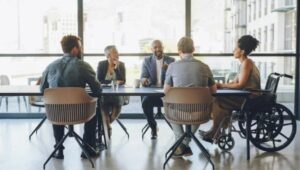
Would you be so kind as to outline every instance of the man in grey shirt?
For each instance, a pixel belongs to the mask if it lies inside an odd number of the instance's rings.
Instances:
[[[168,69],[166,73],[166,77],[164,87],[164,91],[166,94],[171,87],[207,87],[210,89],[211,93],[215,93],[217,88],[216,87],[211,70],[207,65],[200,61],[195,59],[193,56],[194,48],[193,40],[188,37],[184,37],[177,43],[178,50],[181,60],[170,64]],[[175,152],[173,157],[189,156],[193,154],[189,146],[190,138],[186,138],[180,146]],[[182,125],[172,123],[173,131],[175,135],[177,141],[184,133]],[[199,125],[192,125],[192,132],[194,133],[198,129]]]
[[[42,93],[46,88],[67,87],[80,87],[85,88],[87,83],[89,85],[92,91],[93,95],[97,96],[101,93],[101,89],[100,84],[96,78],[95,72],[89,64],[81,60],[82,50],[80,38],[76,36],[70,35],[62,37],[61,44],[64,53],[63,57],[51,63],[46,69],[43,73],[42,79],[40,87]],[[88,144],[93,147],[95,147],[96,121],[96,116],[94,116],[89,122],[85,123],[84,130],[83,140]],[[64,126],[60,125],[53,125],[54,136],[57,145],[60,142],[64,134]],[[55,158],[60,159],[64,158],[63,152],[64,146],[61,146],[58,151],[54,156]],[[88,152],[90,156],[95,156],[99,155],[91,151],[86,147]],[[81,157],[86,158],[84,154],[81,154]]]

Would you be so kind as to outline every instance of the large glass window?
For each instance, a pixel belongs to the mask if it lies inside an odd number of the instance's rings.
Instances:
[[[180,37],[184,36],[185,32],[185,1],[179,0],[163,0],[165,1],[157,0],[104,0],[100,1],[96,0],[84,0],[85,25],[84,29],[85,45],[85,53],[102,53],[106,45],[115,44],[121,53],[133,53],[150,52],[150,43],[155,39],[160,39],[164,43],[165,51],[168,52],[176,52],[176,43]]]
[[[268,13],[268,6],[269,8],[268,3],[269,0],[264,0],[265,4],[264,2],[264,14],[267,15]]]
[[[50,52],[53,53],[61,52],[59,42],[63,34],[77,34],[77,2],[72,0],[66,0],[62,1],[58,0],[25,0],[27,1],[19,0],[0,0],[0,19],[1,23],[0,40],[0,51],[3,53],[29,53],[27,52],[46,53]]]
[[[291,50],[292,48],[292,42],[293,26],[292,22],[293,18],[293,13],[291,12],[289,12],[285,14],[285,28],[284,33],[285,31],[284,47],[285,50]]]
[[[268,29],[266,25],[264,28],[264,42],[263,47],[264,45],[264,51],[268,51],[267,47],[268,43]]]
[[[252,8],[251,10],[251,2],[248,6],[248,21],[251,22],[251,16],[252,18],[251,12]]]
[[[256,18],[257,11],[256,10],[256,0],[254,0],[253,3],[253,20],[257,19]]]
[[[261,29],[262,28],[258,28],[258,34],[257,38],[260,42],[261,43],[262,42]],[[262,50],[261,45],[262,44],[259,45],[257,50],[260,52],[261,52],[261,48]]]
[[[192,25],[191,32],[195,45],[195,51],[202,53],[212,52],[210,53],[217,52],[224,52],[224,32],[228,33],[227,36],[234,34],[231,29],[231,23],[234,24],[234,21],[232,21],[225,23],[224,16],[224,12],[228,14],[233,10],[232,2],[228,1],[208,0],[192,0],[192,16],[191,20]],[[227,19],[234,15],[226,15]],[[228,11],[224,10],[228,5]],[[224,24],[227,26],[226,31],[225,31]],[[232,48],[230,45],[228,48]],[[207,15],[212,14],[214,15]],[[234,14],[237,15],[237,13]]]
[[[274,12],[264,12],[261,5],[265,5],[265,11],[267,2],[262,3],[262,0],[246,1],[224,1],[224,5],[217,0],[194,0],[192,3],[192,37],[194,40],[196,47],[196,52],[203,53],[207,52],[218,53],[219,51],[224,52],[232,52],[238,39],[247,32],[252,35],[260,41],[260,44],[254,53],[268,52],[277,53],[283,52],[285,39],[289,39],[283,35],[283,31],[287,25],[285,24],[284,13]],[[268,74],[272,72],[279,72],[294,75],[295,73],[295,62],[293,57],[270,57],[272,56],[266,57],[259,56],[257,57],[253,57],[255,63],[261,71],[262,83],[266,81]],[[225,76],[232,72],[237,71],[239,65],[237,61],[232,61],[227,57],[222,57],[204,56],[199,58],[211,67],[215,76]],[[293,95],[294,89],[294,80],[287,80],[283,79],[281,82],[281,88],[283,88],[281,92],[283,96]],[[209,11],[215,14],[211,20],[207,20],[206,12]],[[282,102],[293,105],[293,98],[289,101],[282,99]],[[259,20],[254,20],[256,16],[256,13],[258,18],[260,11],[265,13],[261,14]],[[211,3],[211,8],[207,9],[200,6],[207,6],[208,3]],[[292,44],[292,49],[288,52],[295,52],[295,46]],[[295,39],[289,41],[293,44],[295,43]],[[253,20],[250,21],[249,16],[253,16]],[[289,93],[285,94],[285,90],[290,91]],[[225,10],[221,10],[222,4]],[[294,24],[291,24],[291,28],[294,28]],[[216,64],[216,60],[222,65]],[[219,33],[224,31],[223,36]],[[214,5],[214,3],[218,3],[218,5]],[[221,15],[224,11],[225,15]],[[293,37],[296,35],[292,33]]]
[[[278,53],[287,52],[294,53],[296,38],[296,9],[287,8],[288,11],[273,12],[265,12],[276,6],[290,4],[289,0],[284,1],[264,0],[238,1],[227,0],[223,1],[217,0],[191,0],[191,34],[195,44],[197,58],[208,64],[212,68],[214,75],[227,77],[230,73],[238,71],[239,62],[230,56],[207,56],[200,53],[232,53],[238,38],[248,33],[260,40],[261,44],[254,53],[255,57],[251,57],[260,70],[262,79],[262,86],[265,82],[268,74],[274,71],[295,75],[295,58],[291,56],[255,56],[256,52],[265,52]],[[85,59],[96,70],[98,62],[106,59],[101,54],[105,46],[115,44],[121,54],[120,60],[125,62],[127,73],[127,85],[132,85],[134,79],[140,77],[141,64],[145,57],[138,54],[151,52],[150,45],[153,39],[161,39],[164,45],[166,53],[177,53],[176,45],[180,37],[185,36],[185,0],[104,0],[100,1],[94,0],[83,0],[84,37]],[[0,53],[45,53],[40,56],[32,57],[13,56],[9,55],[0,58],[0,73],[10,76],[11,84],[27,84],[32,78],[39,77],[47,65],[59,56],[50,55],[49,53],[61,53],[60,40],[64,34],[77,34],[78,23],[77,18],[77,1],[65,0],[25,0],[0,0],[0,18],[2,22],[0,34]],[[292,108],[293,98],[286,98],[294,95],[294,80],[285,80],[281,81],[279,90],[280,96],[278,100]],[[129,105],[124,108],[124,113],[134,113],[141,112],[140,98],[133,97]],[[132,53],[132,56],[126,56],[122,53]],[[2,105],[0,112],[5,112]],[[176,54],[172,57],[178,58]]]
[[[262,0],[258,0],[258,17],[260,18],[262,14]]]
[[[270,51],[274,51],[274,43],[275,45],[274,39],[275,35],[274,28],[274,24],[271,24],[270,33]]]
[[[271,0],[271,9],[272,11],[275,7],[275,0]]]
[[[295,0],[285,0],[285,4],[286,6],[290,6],[293,5],[293,1]]]

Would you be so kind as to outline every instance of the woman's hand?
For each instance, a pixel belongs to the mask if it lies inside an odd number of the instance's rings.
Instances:
[[[117,59],[113,61],[114,67],[114,69],[117,69],[119,65],[119,60]]]
[[[224,86],[223,88],[224,84],[218,83],[216,83],[216,85],[217,89],[224,88]]]
[[[124,84],[124,81],[120,80],[117,80],[117,84],[122,85]]]

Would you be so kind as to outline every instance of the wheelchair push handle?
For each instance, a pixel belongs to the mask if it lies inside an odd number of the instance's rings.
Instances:
[[[280,77],[284,77],[288,78],[293,79],[293,76],[291,75],[286,74],[282,74],[274,72],[275,73],[271,73],[273,74]]]

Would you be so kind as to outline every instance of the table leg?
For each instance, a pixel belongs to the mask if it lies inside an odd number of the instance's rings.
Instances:
[[[247,150],[247,160],[250,160],[250,146],[249,135],[250,135],[247,127],[248,127],[249,120],[248,115],[249,114],[245,113],[246,117],[245,115],[246,121],[246,136]]]
[[[106,149],[107,149],[105,134],[104,129],[103,120],[101,110],[101,108],[100,101],[101,103],[100,96],[97,101],[96,115],[97,117],[97,128],[98,142],[98,146],[100,151]],[[103,136],[104,142],[103,144],[102,138]]]

